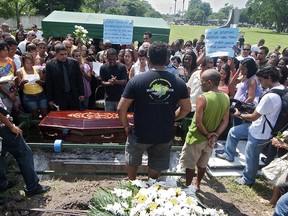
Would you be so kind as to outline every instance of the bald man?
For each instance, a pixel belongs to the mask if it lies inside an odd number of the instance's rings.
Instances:
[[[218,87],[220,80],[220,74],[214,69],[205,70],[201,75],[200,80],[201,87],[204,93],[205,94],[199,96],[196,100],[196,110],[191,125],[187,134],[184,146],[183,146],[180,158],[180,163],[182,167],[186,169],[186,185],[189,186],[192,182],[193,178],[195,175],[195,166],[197,166],[197,178],[194,182],[194,186],[198,191],[200,188],[200,183],[206,171],[206,167],[211,156],[215,143],[217,139],[227,127],[229,119],[229,111],[230,103],[228,95],[219,91]]]

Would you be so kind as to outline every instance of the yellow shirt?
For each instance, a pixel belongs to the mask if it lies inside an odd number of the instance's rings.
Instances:
[[[24,92],[26,94],[33,95],[38,94],[42,92],[43,92],[43,87],[38,84],[34,82],[35,83],[28,83],[24,85],[23,93]],[[23,66],[22,69],[22,74],[23,80],[29,80],[28,77],[29,76],[34,75],[36,79],[36,80],[40,80],[40,77],[36,69],[34,67],[33,69],[34,73],[32,74],[27,74]]]

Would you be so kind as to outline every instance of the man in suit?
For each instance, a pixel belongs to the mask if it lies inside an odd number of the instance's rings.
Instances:
[[[46,64],[46,93],[50,107],[55,109],[55,107],[59,106],[60,110],[80,110],[80,101],[84,101],[84,91],[82,78],[82,74],[78,62],[74,59],[67,57],[67,48],[62,44],[55,45],[56,57]]]

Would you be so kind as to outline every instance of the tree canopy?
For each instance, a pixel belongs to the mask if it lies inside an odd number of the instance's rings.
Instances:
[[[259,23],[265,26],[271,26],[275,25],[277,32],[281,32],[282,31],[288,27],[288,1],[286,0],[249,0],[246,4],[246,8],[248,9],[244,11],[246,16],[249,20],[250,21],[254,23]]]
[[[46,16],[54,10],[80,12],[101,13],[117,14],[122,15],[151,17],[158,18],[163,16],[152,7],[148,1],[144,0],[9,0],[11,1],[4,0],[0,0],[0,11],[1,17],[8,19],[9,18],[17,18],[17,22],[20,23],[20,15],[42,15]]]
[[[102,13],[136,16],[153,17],[157,18],[162,16],[159,12],[155,10],[147,0],[9,0],[0,0],[0,13],[2,18],[16,18],[18,24],[20,21],[20,15],[48,15],[54,10],[75,11],[79,12]],[[254,24],[260,24],[266,27],[275,27],[278,33],[288,28],[288,0],[248,0],[244,9],[241,9],[240,22],[244,22]],[[218,12],[213,12],[210,3],[199,0],[190,0],[187,11],[183,15],[186,20],[195,21],[201,24],[209,19],[217,19],[221,21],[228,18],[229,12],[235,7],[227,2]],[[182,16],[181,11],[176,16]]]
[[[212,9],[210,5],[210,3],[204,2],[201,1],[203,0],[190,0],[189,2],[188,9],[185,15],[185,18],[194,21],[198,21],[201,23],[202,23],[207,20],[208,16],[212,14]]]

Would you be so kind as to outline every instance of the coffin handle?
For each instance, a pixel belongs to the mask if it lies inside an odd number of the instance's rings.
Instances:
[[[50,137],[54,137],[58,136],[58,133],[52,133],[46,132],[46,135]]]
[[[111,134],[111,136],[106,136],[102,134],[101,137],[102,138],[106,139],[110,139],[114,138],[114,134]]]

